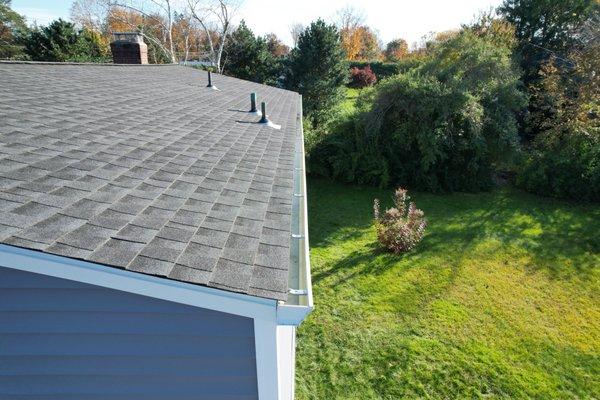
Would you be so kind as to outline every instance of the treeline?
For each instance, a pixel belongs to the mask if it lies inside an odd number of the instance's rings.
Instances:
[[[372,63],[352,64],[356,67],[370,65],[369,74],[379,69],[381,75],[374,86],[362,90],[355,112],[343,114],[333,108],[306,109],[308,164],[311,172],[344,181],[385,186],[402,186],[431,191],[469,191],[486,189],[507,178],[524,189],[543,195],[600,202],[600,4],[594,0],[505,0],[496,12],[484,13],[478,20],[455,31],[434,35],[421,46],[398,55],[395,70],[378,59]],[[290,86],[306,93],[320,86],[319,102],[324,105],[324,93],[337,100],[344,88],[331,86],[326,91],[324,82],[336,82],[334,78],[321,82],[306,82]],[[339,48],[344,49],[342,32],[337,29]]]
[[[258,39],[244,24],[234,25],[232,18],[238,2],[234,0],[197,0],[186,2],[167,0],[75,0],[71,8],[71,21],[57,20],[46,26],[28,25],[24,17],[12,10],[10,0],[0,0],[0,58],[18,60],[100,62],[111,61],[110,46],[113,32],[139,32],[148,46],[149,63],[177,63],[187,61],[201,61],[220,72],[224,72],[226,59],[231,73],[258,81],[273,82],[271,77],[278,74],[275,70],[278,60],[289,52],[289,48],[272,33]],[[245,59],[252,63],[246,66],[242,66]]]

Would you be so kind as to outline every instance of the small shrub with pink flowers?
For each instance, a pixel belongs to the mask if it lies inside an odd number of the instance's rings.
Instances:
[[[387,210],[380,216],[380,204],[378,199],[374,199],[374,215],[379,243],[392,252],[398,254],[411,250],[420,242],[424,234],[427,223],[422,210],[416,208],[415,203],[410,201],[407,190],[399,187],[394,194],[394,207]]]

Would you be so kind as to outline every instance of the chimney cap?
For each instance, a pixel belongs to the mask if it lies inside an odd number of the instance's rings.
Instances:
[[[116,42],[142,43],[143,43],[143,37],[141,33],[139,32],[114,32],[112,34],[113,36],[113,40]]]

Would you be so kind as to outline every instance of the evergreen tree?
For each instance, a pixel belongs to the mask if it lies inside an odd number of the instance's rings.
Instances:
[[[300,92],[303,96],[303,107],[304,113],[313,127],[328,121],[336,107],[340,102],[343,94],[342,89],[348,78],[348,70],[345,61],[345,55],[340,43],[340,37],[337,28],[333,25],[328,25],[320,18],[299,35],[297,47],[292,50],[286,74],[286,86],[290,89]]]
[[[68,61],[91,62],[104,61],[107,57],[106,51],[102,47],[100,36],[86,29],[81,30],[77,30],[73,24],[60,19],[53,21],[49,26],[34,29],[30,32],[22,39],[25,46],[25,51],[33,61],[43,61],[64,62]]]
[[[256,37],[253,33],[242,20],[239,26],[231,35],[224,49],[224,73],[242,79],[250,80],[259,83],[274,84],[278,76],[278,61],[269,51],[266,40],[260,37]]]

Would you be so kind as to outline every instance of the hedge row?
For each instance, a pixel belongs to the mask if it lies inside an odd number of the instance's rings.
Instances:
[[[401,72],[398,63],[388,63],[380,61],[349,61],[349,69],[355,68],[363,69],[367,66],[371,65],[370,66],[372,70],[375,74],[378,79],[386,78],[397,74]]]
[[[370,66],[377,78],[379,80],[405,72],[418,66],[421,62],[421,60],[413,58],[408,58],[395,63],[379,61],[348,61],[349,69],[355,68],[363,69],[367,66]]]

